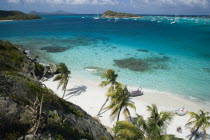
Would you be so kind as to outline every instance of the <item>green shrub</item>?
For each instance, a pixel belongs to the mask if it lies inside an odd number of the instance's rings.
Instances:
[[[17,132],[12,132],[14,133],[10,133],[6,134],[6,135],[5,139],[8,140],[17,140],[20,136],[21,135]]]

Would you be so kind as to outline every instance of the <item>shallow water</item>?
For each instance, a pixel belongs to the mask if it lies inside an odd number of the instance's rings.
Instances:
[[[202,18],[179,18],[176,24],[169,24],[175,19],[172,17],[158,17],[148,16],[143,19],[134,20],[132,19],[121,19],[116,22],[112,19],[106,19],[94,20],[91,15],[55,16],[42,16],[43,20],[4,22],[0,23],[0,39],[8,40],[18,44],[22,44],[24,48],[30,50],[32,55],[39,55],[41,62],[46,63],[49,61],[60,62],[65,62],[72,71],[72,76],[76,75],[94,80],[100,80],[100,77],[84,70],[85,67],[90,67],[111,68],[117,71],[119,75],[119,81],[130,86],[139,86],[146,88],[182,95],[201,100],[210,101],[210,24],[208,19]],[[132,57],[136,60],[120,67],[116,64],[116,60],[131,60]],[[139,65],[146,66],[145,70],[136,69]],[[163,58],[168,58],[163,61],[159,61]],[[84,16],[87,18],[80,18]]]

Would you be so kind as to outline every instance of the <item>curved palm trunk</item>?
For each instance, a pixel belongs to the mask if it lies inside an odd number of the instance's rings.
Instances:
[[[121,113],[122,107],[120,107],[120,109],[118,113],[117,122],[119,121],[120,113]]]
[[[100,109],[100,110],[97,115],[98,117],[100,115],[102,110],[108,101],[109,99],[109,97],[107,97],[106,101],[104,103]]]
[[[65,96],[66,89],[65,87],[64,93],[62,97],[62,100]]]
[[[65,97],[66,89],[68,82],[68,78],[67,81],[65,85],[64,93],[62,99]]]
[[[200,126],[199,125],[195,131],[194,131],[189,139],[189,140],[193,140],[192,139],[198,130],[199,130]]]

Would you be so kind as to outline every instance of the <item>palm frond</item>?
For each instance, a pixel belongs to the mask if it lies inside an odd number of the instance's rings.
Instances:
[[[109,84],[111,83],[108,81],[102,81],[99,86],[104,87],[108,85]]]
[[[121,121],[117,122],[113,129],[115,134],[116,134],[116,137],[120,139],[133,140],[143,139],[144,137],[143,133],[139,128],[132,124],[126,121]]]
[[[130,120],[131,115],[130,112],[127,107],[123,110],[124,117],[125,115],[126,120],[127,120],[131,121]]]
[[[59,89],[62,84],[63,86],[64,81],[62,80],[60,81],[59,81],[57,89]]]
[[[134,103],[127,102],[126,105],[136,110],[136,107]]]
[[[57,81],[61,79],[63,77],[60,75],[61,74],[57,75],[56,76],[53,80],[53,81]]]

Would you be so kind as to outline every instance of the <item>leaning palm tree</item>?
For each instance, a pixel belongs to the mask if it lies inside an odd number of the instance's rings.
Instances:
[[[116,90],[115,94],[111,96],[111,104],[103,109],[112,109],[111,116],[113,121],[117,116],[117,121],[119,121],[119,119],[122,109],[123,111],[123,113],[126,118],[126,119],[130,121],[131,119],[130,112],[128,108],[129,107],[135,109],[137,108],[135,107],[134,103],[132,103],[130,99],[130,95],[128,93],[127,87],[125,86],[121,86],[123,87],[118,87]]]
[[[191,117],[186,125],[187,126],[193,125],[192,130],[192,134],[190,138],[188,139],[190,140],[194,137],[197,131],[201,128],[204,134],[204,136],[208,135],[206,133],[206,128],[210,127],[210,119],[209,112],[205,112],[202,110],[201,109],[198,113],[190,112],[188,113],[192,116]]]
[[[53,80],[55,81],[59,81],[58,88],[59,89],[61,85],[63,85],[62,88],[63,92],[64,91],[62,99],[63,98],[64,98],[66,90],[67,85],[70,77],[69,75],[71,74],[71,70],[70,72],[67,67],[64,63],[60,63],[58,66],[58,71],[59,69],[60,74],[56,76]]]
[[[110,69],[108,70],[102,74],[102,78],[105,78],[106,80],[107,81],[102,81],[100,85],[102,87],[106,87],[104,86],[110,85],[109,90],[108,88],[108,93],[113,93],[116,88],[116,86],[120,85],[118,84],[120,83],[116,82],[116,80],[118,76],[113,70]],[[106,100],[100,109],[97,115],[98,116],[99,116],[102,110],[108,101],[109,100],[109,96],[107,95],[106,94],[107,98]]]

